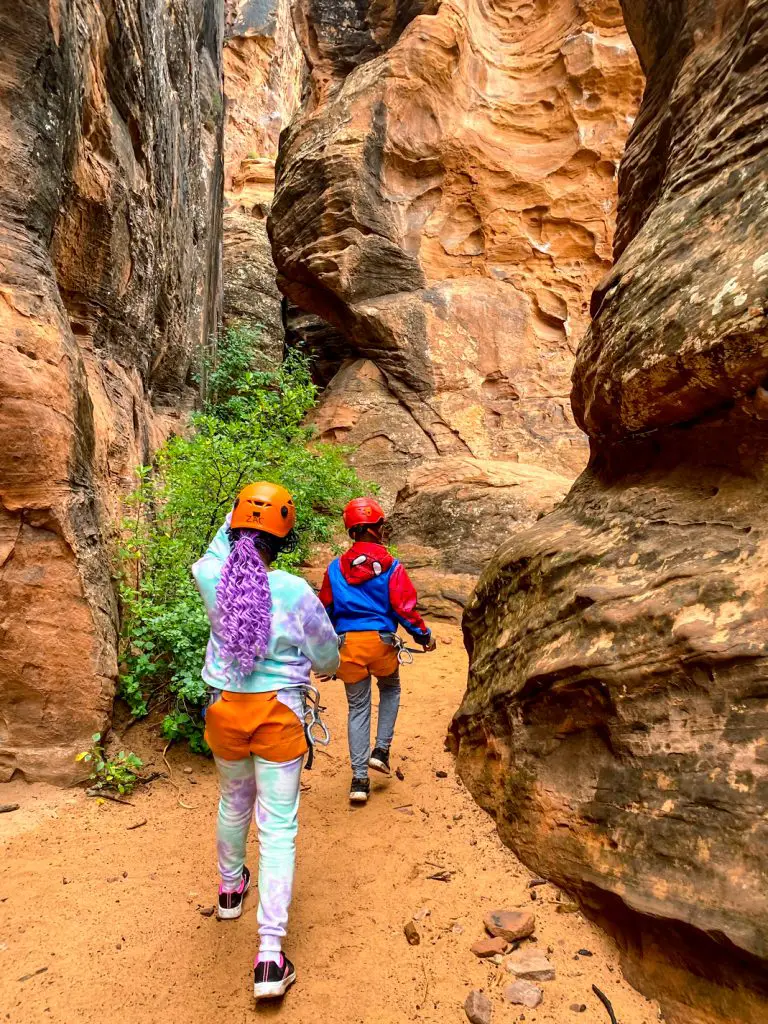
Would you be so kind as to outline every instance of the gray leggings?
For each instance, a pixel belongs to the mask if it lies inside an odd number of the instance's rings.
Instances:
[[[355,684],[344,684],[349,707],[348,730],[348,737],[353,774],[355,778],[366,778],[368,774],[368,762],[371,752],[370,742],[372,697],[371,676]],[[401,688],[398,670],[393,675],[377,679],[380,695],[375,746],[388,749],[392,742],[400,701]]]

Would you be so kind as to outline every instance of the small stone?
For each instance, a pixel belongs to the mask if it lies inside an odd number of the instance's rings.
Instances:
[[[453,821],[456,822],[462,820],[463,816],[461,813],[458,813],[453,815]]]
[[[573,1003],[568,1007],[572,1012],[579,1013],[585,1012],[587,1008],[586,1004],[580,1003]]]
[[[489,934],[494,937],[499,936],[511,943],[531,935],[535,929],[535,916],[531,911],[523,910],[508,910],[500,909],[492,912],[485,918],[484,925]]]
[[[124,879],[128,878],[128,871],[123,870],[125,871],[122,872],[122,876]]]
[[[547,884],[547,880],[543,878],[539,877],[535,877],[529,881],[528,886],[530,888],[534,888],[541,885]]]
[[[414,913],[412,919],[417,922],[425,919],[430,916],[431,910],[425,907],[421,909]]]
[[[113,883],[118,881],[119,880],[118,876],[111,876],[106,878],[107,883]]]
[[[420,934],[414,922],[411,920],[406,923],[403,930],[408,943],[413,946],[420,944],[421,938]]]
[[[559,914],[568,914],[577,913],[580,909],[578,905],[574,903],[559,903],[556,908],[556,912]]]
[[[405,777],[404,773],[400,767],[398,766],[396,769],[395,774],[399,781],[404,781]]]
[[[471,952],[476,956],[480,958],[485,958],[504,953],[507,947],[507,942],[503,937],[481,938],[471,946]]]
[[[183,773],[189,775],[193,774],[193,769],[190,767],[184,767],[183,769]]]
[[[540,981],[555,980],[555,970],[550,961],[541,952],[534,951],[522,951],[512,954],[506,963],[506,969],[518,978],[533,981]]]
[[[443,637],[442,639],[441,637],[441,642],[446,645],[451,645],[453,641],[451,637]]]
[[[441,770],[437,770],[435,773],[436,777],[440,779],[444,779],[448,777],[448,773],[445,771]]]
[[[532,901],[536,901],[537,897],[537,894],[535,890],[531,890],[530,895],[530,897]]]
[[[471,1024],[490,1024],[492,1013],[492,1006],[490,1000],[484,993],[479,990],[473,990],[468,995],[464,1005],[464,1009],[467,1017]]]
[[[0,804],[0,813],[10,813],[19,809],[20,805],[17,803],[8,803],[6,804]]]
[[[590,957],[594,955],[589,949],[583,948],[577,951],[579,956]]]
[[[502,965],[505,957],[501,954],[496,954],[491,958],[491,962],[493,962],[497,967]]]
[[[199,912],[201,916],[208,918],[212,917],[215,911],[215,906],[211,905],[206,907],[200,907]]]
[[[522,1005],[532,1009],[537,1007],[542,1001],[543,997],[543,990],[536,985],[529,981],[521,980],[517,980],[503,989],[503,996],[506,1001],[516,1005]]]

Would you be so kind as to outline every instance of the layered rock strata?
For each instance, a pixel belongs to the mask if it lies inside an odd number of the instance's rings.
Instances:
[[[472,666],[467,694],[451,728],[460,774],[497,822],[502,836],[531,866],[577,894],[586,909],[614,931],[624,946],[630,980],[660,998],[667,1021],[694,1024],[734,1021],[755,1024],[768,1016],[768,573],[768,338],[765,310],[768,275],[768,166],[765,112],[768,95],[768,2],[756,0],[727,4],[625,0],[626,19],[649,82],[622,164],[615,265],[593,295],[593,322],[575,361],[573,400],[577,420],[591,436],[591,463],[557,511],[505,542],[484,573],[464,619]]]
[[[8,2],[0,5],[3,58],[0,136],[4,173],[0,204],[0,363],[0,780],[19,772],[30,779],[69,780],[74,773],[73,755],[109,722],[116,674],[116,605],[111,544],[119,494],[132,486],[134,466],[145,461],[187,399],[192,354],[216,327],[220,289],[222,3],[142,0]]]
[[[227,0],[227,21],[224,54],[224,80],[226,111],[224,138],[224,280],[223,311],[226,324],[259,330],[259,352],[264,368],[276,365],[282,360],[285,329],[282,303],[265,224],[274,193],[274,168],[280,132],[298,107],[304,60],[293,29],[289,0]]]
[[[453,575],[465,515],[475,505],[482,531],[460,560],[466,581],[471,581],[511,523],[528,524],[562,492],[586,460],[585,443],[570,414],[567,392],[576,341],[586,323],[588,294],[610,263],[618,159],[639,98],[642,77],[616,4],[610,1],[540,3],[458,0],[332,6],[301,0],[293,15],[310,74],[307,102],[283,138],[271,230],[279,287],[299,308],[323,319],[336,333],[337,374],[328,388],[316,421],[323,436],[356,445],[354,460],[363,475],[377,481],[394,516],[397,546],[413,567],[426,557],[422,588],[441,575]],[[540,471],[560,478],[555,487],[525,486]],[[438,515],[422,515],[439,477]]]

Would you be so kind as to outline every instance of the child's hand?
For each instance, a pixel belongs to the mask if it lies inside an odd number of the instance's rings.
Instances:
[[[432,637],[429,641],[424,647],[424,652],[433,652],[437,649],[437,644],[436,640]]]

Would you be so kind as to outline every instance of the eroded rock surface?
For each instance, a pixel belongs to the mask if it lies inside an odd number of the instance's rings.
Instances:
[[[217,0],[56,3],[7,1],[0,6],[3,70],[0,134],[4,176],[0,199],[0,608],[0,780],[18,771],[30,778],[68,781],[74,773],[73,755],[109,722],[115,678],[116,603],[112,578],[112,533],[118,494],[132,485],[133,470],[161,440],[188,397],[187,381],[192,353],[217,325],[219,295],[221,72],[219,59],[224,5]]]
[[[395,540],[423,588],[431,586],[417,567],[426,547],[435,552],[422,568],[434,578],[477,573],[509,521],[510,494],[490,481],[514,460],[532,478],[539,469],[569,480],[585,464],[585,443],[570,414],[568,395],[575,343],[586,325],[588,293],[610,264],[618,160],[639,98],[642,78],[616,3],[608,1],[538,3],[462,0],[333,6],[300,0],[293,16],[310,73],[308,98],[283,139],[270,229],[281,289],[297,307],[328,322],[337,339],[332,346],[338,369],[316,417],[323,437],[356,444],[354,460],[363,476],[377,480],[394,515]],[[435,475],[443,475],[441,508],[466,509],[476,500],[489,511],[477,544],[455,565],[459,534],[453,532],[446,547],[434,535],[421,538],[421,553],[410,549]],[[517,481],[513,521],[527,525],[552,505]],[[464,469],[467,463],[482,466],[468,491]],[[463,519],[448,512],[440,531]]]
[[[468,691],[451,729],[460,773],[481,803],[495,815],[503,838],[534,868],[578,895],[586,909],[615,932],[624,946],[630,980],[659,998],[667,1021],[683,1024],[756,1023],[768,1017],[768,698],[768,391],[768,352],[764,311],[768,265],[768,202],[764,112],[768,93],[768,3],[761,0],[722,5],[625,0],[626,19],[648,76],[648,88],[622,163],[615,266],[594,294],[592,327],[578,353],[574,375],[574,410],[592,438],[591,463],[557,511],[507,541],[491,561],[466,611],[465,630],[472,655]]]
[[[260,352],[265,367],[277,365],[282,360],[285,328],[275,270],[265,224],[274,193],[274,168],[280,132],[299,104],[303,59],[292,25],[289,0],[227,0],[227,22],[224,55],[224,81],[226,112],[224,131],[224,279],[223,312],[226,324],[259,328]]]

